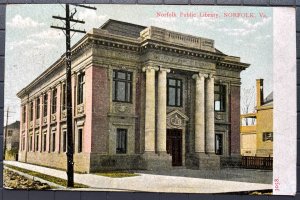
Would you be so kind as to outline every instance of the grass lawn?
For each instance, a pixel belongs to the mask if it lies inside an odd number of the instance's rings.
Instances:
[[[33,171],[25,169],[10,165],[6,164],[4,165],[7,166],[7,167],[24,173],[40,178],[45,180],[62,186],[67,187],[67,180],[63,179],[48,175]],[[88,188],[88,186],[82,184],[76,183],[74,183],[74,188]]]
[[[117,172],[103,172],[93,173],[97,175],[104,176],[114,178],[123,178],[128,177],[141,176],[138,174],[136,174],[132,172],[121,172],[115,171]]]

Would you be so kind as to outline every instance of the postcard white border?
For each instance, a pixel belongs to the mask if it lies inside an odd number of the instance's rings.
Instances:
[[[273,8],[273,48],[274,90],[273,94],[274,102],[274,112],[273,110],[274,118],[273,122],[274,134],[274,141],[273,145],[274,149],[273,174],[273,194],[278,195],[295,195],[296,191],[296,166],[297,144],[297,115],[296,111],[297,107],[296,96],[296,41],[295,8]]]

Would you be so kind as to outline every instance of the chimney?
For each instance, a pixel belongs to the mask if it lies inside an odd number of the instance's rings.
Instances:
[[[256,79],[256,106],[258,107],[262,105],[264,103],[263,100],[264,95],[263,94],[263,79]]]

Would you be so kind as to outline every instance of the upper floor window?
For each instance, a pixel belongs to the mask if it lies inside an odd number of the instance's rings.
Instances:
[[[30,121],[34,120],[33,119],[33,102],[30,102]]]
[[[126,102],[131,102],[132,88],[132,73],[130,72],[123,71],[113,70],[113,78],[112,93],[112,97],[113,101]]]
[[[66,108],[66,86],[65,82],[62,86],[62,110],[65,110]]]
[[[170,106],[178,106],[178,107],[182,106],[182,89],[183,87],[182,80],[179,79],[169,78],[167,80],[167,105]]]
[[[77,86],[78,84],[77,99],[77,105],[81,104],[83,103],[84,95],[84,78],[85,74],[84,73],[80,73],[78,76],[78,82]]]
[[[8,130],[7,136],[10,137],[12,136],[13,132],[13,130]]]
[[[43,104],[43,115],[44,117],[47,116],[47,109],[48,105],[47,107],[48,103],[48,95],[46,94],[44,94],[43,101],[44,101]]]
[[[263,139],[264,143],[266,141],[273,141],[273,132],[263,132]]]
[[[224,85],[218,84],[214,86],[214,105],[215,111],[225,112],[226,111],[225,107],[226,109],[226,86]]]
[[[57,108],[56,110],[57,106],[57,89],[55,89],[57,88],[53,89],[52,94],[52,114],[56,113]]]
[[[40,98],[37,98],[36,103],[36,119],[39,119],[40,117]]]
[[[26,121],[26,107],[24,104],[23,108],[23,112],[22,113],[23,115],[22,118],[24,124]]]

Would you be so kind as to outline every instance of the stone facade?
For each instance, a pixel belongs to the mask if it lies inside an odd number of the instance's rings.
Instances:
[[[75,154],[74,153],[75,171],[90,172],[102,170],[145,169],[167,169],[173,166],[184,166],[190,168],[220,168],[220,157],[229,158],[240,155],[239,138],[240,86],[240,72],[250,65],[240,62],[240,58],[226,55],[214,47],[214,40],[180,33],[156,27],[146,27],[114,20],[108,20],[104,25],[87,33],[72,49],[72,95]],[[66,116],[63,96],[65,77],[64,58],[62,57],[31,83],[17,94],[22,103],[21,126],[20,142],[24,145],[19,149],[20,161],[65,169],[66,165],[65,147],[66,143],[64,136],[66,128]]]

